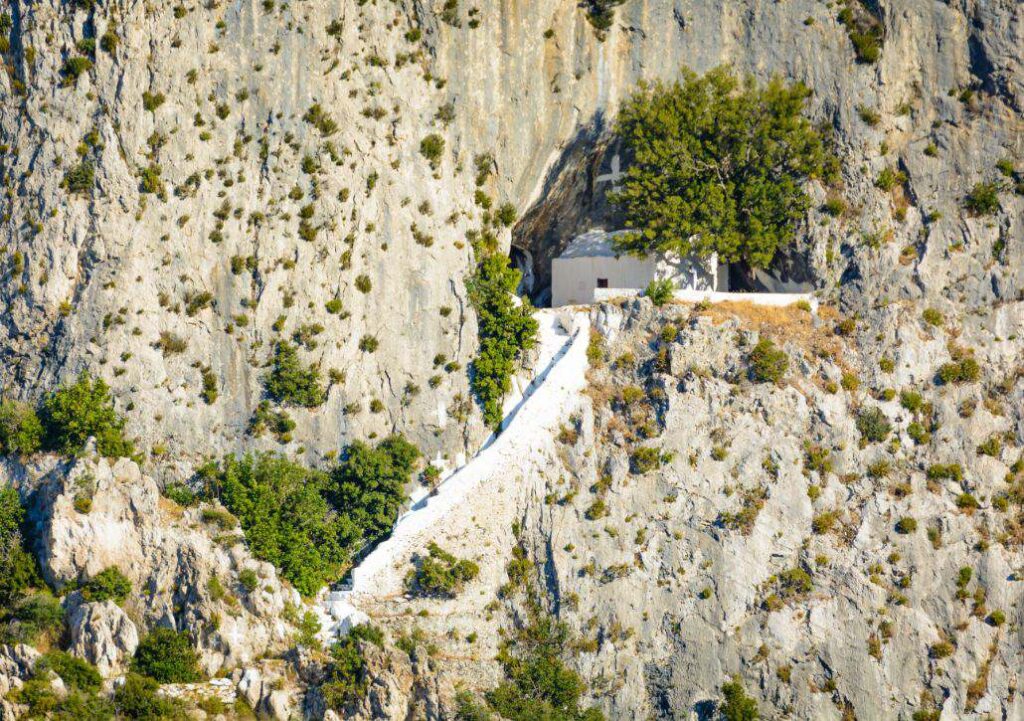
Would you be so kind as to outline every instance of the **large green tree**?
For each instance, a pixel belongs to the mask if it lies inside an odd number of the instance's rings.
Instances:
[[[715,252],[723,262],[746,261],[752,268],[769,266],[777,250],[793,241],[796,226],[810,206],[805,184],[811,179],[832,176],[836,165],[820,133],[801,113],[810,92],[803,84],[788,85],[777,78],[760,87],[751,79],[739,80],[726,68],[717,68],[700,77],[687,69],[676,83],[642,84],[621,110],[616,127],[633,158],[621,190],[609,196],[625,213],[627,226],[635,231],[619,237],[616,243],[620,251],[641,255],[656,251],[707,256]]]

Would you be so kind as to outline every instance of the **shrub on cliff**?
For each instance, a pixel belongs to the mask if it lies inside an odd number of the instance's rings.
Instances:
[[[804,187],[809,179],[833,176],[836,162],[826,149],[822,134],[801,114],[810,91],[801,84],[787,85],[777,78],[760,87],[751,79],[739,80],[723,67],[699,77],[687,69],[676,83],[643,84],[621,109],[617,129],[633,158],[622,189],[608,197],[625,212],[627,226],[635,231],[615,238],[618,250],[640,255],[669,251],[707,256],[717,252],[719,262],[743,261],[756,268],[769,265],[778,250],[794,241],[796,224],[803,219],[811,204]]]
[[[41,448],[44,434],[42,425],[33,408],[27,404],[14,401],[0,401],[0,454],[25,456],[30,455]]]
[[[206,497],[217,497],[239,521],[251,551],[257,558],[273,563],[303,596],[311,596],[327,583],[338,579],[364,549],[371,547],[389,534],[406,497],[405,489],[420,453],[413,445],[397,434],[384,440],[375,448],[357,441],[344,452],[342,462],[329,473],[305,467],[282,456],[269,453],[226,458],[219,464],[209,464],[200,469]]]
[[[420,565],[407,577],[407,585],[410,591],[416,594],[430,596],[455,597],[462,589],[466,583],[474,579],[479,573],[479,566],[472,561],[458,558],[440,547],[432,541],[428,547],[428,555],[420,560]]]
[[[788,369],[789,359],[785,352],[777,348],[772,340],[768,338],[761,338],[748,356],[750,378],[756,382],[767,383],[779,383]]]
[[[285,341],[279,341],[275,346],[270,372],[264,377],[264,387],[270,398],[279,403],[310,408],[320,406],[325,401],[325,394],[318,369],[314,367],[304,367],[298,356],[298,352],[295,346]]]
[[[87,372],[82,372],[74,383],[57,390],[44,400],[41,407],[41,418],[45,431],[46,447],[64,455],[76,455],[83,450],[89,437],[95,437],[97,450],[102,455],[108,457],[132,456],[135,451],[133,443],[123,437],[125,421],[116,411],[107,384],[100,378],[95,378]]]
[[[198,661],[198,656],[187,634],[166,628],[156,628],[143,639],[136,650],[132,663],[132,670],[142,675],[147,676],[161,683],[191,683],[199,680],[201,676]]]
[[[496,429],[502,421],[502,401],[511,388],[511,381],[516,361],[524,351],[534,347],[538,327],[530,301],[526,299],[516,302],[515,292],[521,279],[519,271],[509,266],[507,256],[492,254],[483,260],[467,283],[470,300],[478,314],[479,352],[472,365],[471,387],[483,407],[484,420],[489,427]]]
[[[88,602],[100,602],[112,600],[119,604],[123,603],[128,598],[132,588],[130,580],[115,565],[105,569],[87,581],[82,587],[82,596]]]

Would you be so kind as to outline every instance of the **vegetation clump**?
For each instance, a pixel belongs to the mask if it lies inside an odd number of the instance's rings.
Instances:
[[[285,341],[279,341],[275,346],[270,372],[264,377],[264,387],[269,397],[275,401],[284,404],[312,408],[321,405],[326,398],[319,371],[316,367],[305,368],[300,360],[295,346]]]
[[[444,152],[445,144],[444,138],[437,133],[433,133],[424,137],[421,141],[420,146],[420,152],[428,161],[433,169],[437,170]]]
[[[49,449],[65,455],[78,455],[90,437],[95,437],[97,450],[102,456],[111,457],[132,456],[135,452],[134,444],[123,436],[125,421],[115,410],[109,388],[103,379],[94,377],[87,372],[82,372],[73,384],[59,389],[46,398],[41,405],[41,421],[45,431],[45,446]]]
[[[635,230],[615,238],[618,250],[639,255],[668,251],[705,256],[717,253],[720,262],[744,262],[753,267],[768,267],[778,250],[794,241],[796,225],[811,207],[804,185],[811,179],[834,176],[836,162],[826,149],[822,134],[801,114],[810,92],[803,84],[788,85],[776,78],[761,88],[751,80],[740,81],[723,67],[699,77],[689,70],[675,84],[644,84],[626,103],[620,113],[617,129],[634,158],[621,191],[609,196],[625,213],[627,226]]]
[[[880,408],[874,407],[859,412],[856,421],[856,426],[864,441],[871,443],[877,443],[885,440],[891,431],[891,425],[884,413]]]
[[[662,279],[660,280],[652,280],[645,289],[644,295],[649,298],[656,307],[661,307],[671,300],[674,296],[675,286],[671,279]]]
[[[88,602],[100,602],[112,600],[121,605],[128,598],[132,588],[130,580],[115,565],[105,569],[87,581],[82,587],[82,597]]]
[[[156,628],[140,642],[132,662],[132,671],[155,680],[160,683],[189,683],[197,681],[201,678],[197,654],[187,633],[165,628]]]
[[[43,586],[34,557],[27,549],[22,528],[25,518],[25,512],[17,492],[12,486],[0,487],[0,609],[12,609],[28,590]],[[64,615],[61,610],[60,619]]]
[[[471,388],[483,407],[484,422],[495,430],[502,422],[502,401],[511,388],[511,380],[515,367],[515,363],[522,353],[535,345],[538,325],[533,315],[533,307],[526,298],[516,303],[515,295],[520,279],[520,272],[509,266],[507,257],[497,254],[489,254],[478,266],[468,283],[469,297],[478,315],[479,350],[472,364]]]
[[[369,687],[368,671],[363,649],[364,642],[380,647],[383,643],[383,635],[380,630],[367,624],[354,626],[345,637],[334,644],[330,651],[331,660],[327,666],[324,680],[319,688],[327,708],[336,711],[343,711],[353,704],[364,698]]]
[[[29,404],[3,399],[0,403],[0,454],[9,455],[28,456],[42,448],[44,432],[43,426],[33,408]]]
[[[779,383],[788,369],[789,363],[788,357],[784,351],[776,347],[773,341],[769,338],[761,338],[751,351],[748,358],[749,368],[749,373],[751,380],[761,383]]]
[[[479,567],[475,562],[465,559],[460,559],[441,548],[438,544],[431,542],[428,546],[428,555],[420,560],[420,565],[407,577],[407,584],[411,592],[422,595],[453,598],[462,590],[466,583],[476,578],[479,572]]]
[[[347,449],[342,462],[329,472],[309,469],[282,456],[269,453],[226,458],[219,464],[208,464],[198,471],[204,483],[203,497],[218,499],[238,519],[254,557],[273,563],[287,580],[306,597],[314,594],[327,583],[341,578],[358,555],[377,543],[389,534],[405,496],[405,488],[420,452],[401,436],[390,436],[374,448],[357,441]]]

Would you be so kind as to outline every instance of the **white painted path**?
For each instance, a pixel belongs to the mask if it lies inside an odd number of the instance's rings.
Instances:
[[[316,608],[321,624],[321,639],[328,643],[354,625],[366,620],[365,614],[358,610],[363,601],[401,593],[411,556],[424,549],[432,534],[450,515],[459,511],[478,487],[512,468],[521,468],[539,454],[538,450],[564,420],[566,409],[575,406],[575,399],[584,388],[590,330],[588,313],[564,309],[537,311],[540,327],[540,354],[534,378],[526,387],[518,387],[505,404],[506,415],[501,435],[490,437],[472,460],[441,483],[435,493],[419,501],[399,519],[390,537],[383,542],[352,571],[351,590],[323,591]]]

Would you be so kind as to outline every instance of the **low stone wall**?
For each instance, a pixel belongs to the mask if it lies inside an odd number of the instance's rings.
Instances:
[[[813,293],[770,293],[748,292],[726,292],[684,289],[674,291],[674,298],[678,301],[691,303],[706,302],[716,303],[723,302],[744,302],[762,306],[783,307],[802,302],[808,303],[815,312],[819,304]],[[618,298],[628,298],[640,295],[643,290],[632,288],[594,289],[594,302],[608,301]]]

